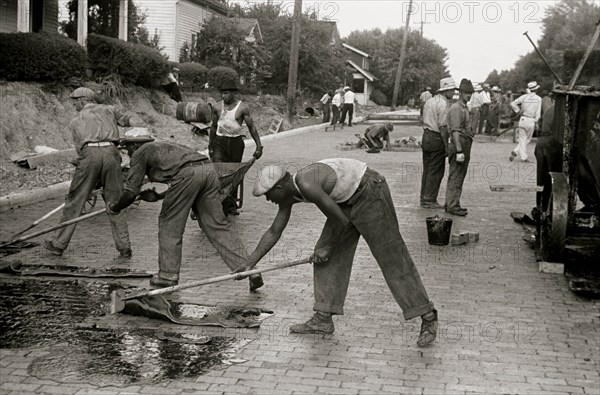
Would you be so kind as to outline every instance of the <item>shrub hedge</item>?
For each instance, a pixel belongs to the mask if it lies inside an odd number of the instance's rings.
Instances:
[[[0,78],[15,81],[63,81],[73,77],[79,77],[85,74],[85,66],[86,55],[85,51],[76,41],[55,33],[0,33]]]
[[[210,87],[214,88],[219,90],[225,87],[237,86],[239,89],[239,76],[237,72],[233,69],[228,67],[220,66],[211,68],[208,72],[208,80]]]
[[[179,69],[179,81],[183,89],[199,90],[203,88],[203,86],[207,81],[208,72],[208,68],[198,63],[187,62],[185,63],[181,63],[177,66]]]
[[[170,70],[170,67],[167,61],[158,50],[149,47],[141,44],[135,44],[117,39],[94,34],[89,34],[87,41],[88,57],[90,61],[96,69],[96,76],[106,76],[112,74],[116,74],[121,76],[123,83],[130,83],[141,86],[148,87],[154,87],[160,85],[163,79]]]

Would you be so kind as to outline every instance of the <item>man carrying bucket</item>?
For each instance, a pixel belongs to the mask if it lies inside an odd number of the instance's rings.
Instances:
[[[302,202],[315,204],[328,217],[310,260],[314,263],[314,315],[307,322],[291,326],[290,333],[320,333],[329,334],[334,332],[333,314],[342,314],[355,252],[360,236],[364,237],[381,269],[389,288],[407,320],[420,316],[423,320],[417,345],[424,346],[434,343],[438,326],[437,312],[428,297],[419,275],[400,233],[393,202],[385,178],[361,161],[345,158],[323,159],[306,167],[292,176],[283,166],[270,165],[264,168],[252,191],[255,196],[265,195],[267,200],[279,205],[279,210],[271,226],[264,234],[248,261],[248,265],[238,268],[236,272],[248,270],[258,263],[277,243],[289,221],[293,205]]]

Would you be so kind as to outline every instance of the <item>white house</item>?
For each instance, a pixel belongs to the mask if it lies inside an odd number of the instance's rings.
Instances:
[[[347,44],[342,44],[344,48],[348,51],[349,59],[345,60],[353,71],[352,76],[352,80],[350,84],[352,90],[355,94],[355,98],[358,104],[367,105],[371,94],[373,90],[373,83],[375,78],[369,71],[371,56],[364,52]]]

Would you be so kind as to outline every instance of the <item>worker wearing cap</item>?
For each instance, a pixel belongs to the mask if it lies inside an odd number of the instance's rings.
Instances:
[[[528,83],[527,87],[528,93],[522,95],[510,104],[513,111],[517,113],[520,117],[517,132],[517,139],[518,143],[509,156],[509,160],[512,161],[517,157],[523,161],[528,161],[527,146],[531,140],[537,123],[541,116],[542,99],[535,92],[540,86],[534,81]]]
[[[450,214],[461,216],[467,215],[467,209],[462,207],[460,203],[460,199],[464,182],[468,168],[472,143],[475,132],[472,130],[467,105],[474,90],[473,86],[470,80],[466,79],[462,79],[459,88],[459,100],[455,103],[451,105],[448,111],[448,117],[447,122],[450,135],[450,142],[448,145],[448,151],[449,173],[447,184],[445,200],[445,211]]]
[[[73,91],[70,96],[73,100],[78,115],[71,121],[70,126],[75,147],[78,157],[76,167],[64,207],[60,223],[79,217],[90,194],[99,183],[103,188],[102,196],[106,202],[116,202],[123,191],[123,178],[121,168],[121,157],[117,147],[119,139],[118,125],[125,126],[142,126],[142,121],[138,116],[132,113],[122,111],[110,105],[95,104],[96,94],[90,89],[83,86]],[[113,237],[120,257],[128,258],[132,255],[127,224],[123,214],[109,217]],[[67,247],[76,228],[76,223],[57,230],[52,239],[45,240],[44,245],[52,254],[60,256]]]
[[[405,320],[421,316],[423,320],[418,344],[422,346],[431,344],[435,339],[437,331],[437,312],[428,297],[419,275],[400,233],[394,206],[385,178],[361,161],[344,158],[333,158],[313,163],[292,175],[282,166],[268,166],[263,169],[253,189],[254,196],[265,195],[267,200],[277,204],[279,209],[271,226],[264,234],[255,250],[251,253],[247,266],[236,271],[247,270],[257,264],[277,243],[289,221],[293,205],[300,203],[314,203],[328,217],[311,257],[314,267],[314,316],[305,323],[290,326],[290,333],[334,333],[333,315],[342,314],[355,252],[360,236],[364,238],[378,263],[396,301],[402,309]]]
[[[209,155],[213,162],[228,162],[241,163],[245,147],[242,125],[244,121],[256,146],[253,156],[256,160],[262,156],[263,148],[260,137],[247,104],[235,99],[235,94],[238,90],[238,79],[237,74],[233,74],[224,80],[219,88],[222,98],[220,109],[214,108],[214,114],[209,136]],[[238,188],[234,188],[231,192],[223,201],[223,210],[226,215],[239,215],[238,208],[236,201]]]
[[[168,141],[157,142],[144,128],[126,135],[123,142],[131,159],[130,168],[123,193],[117,203],[107,205],[107,213],[117,214],[134,202],[138,195],[145,201],[156,201],[164,198],[159,218],[158,232],[159,250],[158,262],[159,272],[150,281],[151,285],[158,287],[166,287],[178,284],[182,257],[182,240],[189,213],[192,209],[199,224],[228,267],[233,270],[245,264],[248,257],[246,249],[239,237],[233,232],[222,211],[221,203],[222,199],[221,187],[217,174],[207,157],[188,147]],[[152,190],[140,191],[146,175],[151,182],[169,184],[166,192],[159,194]],[[250,286],[251,292],[264,284],[260,275],[250,276]]]
[[[447,118],[448,102],[453,96],[457,87],[453,78],[449,77],[440,80],[440,86],[436,95],[428,100],[423,107],[422,120],[423,129],[424,129],[421,146],[422,150],[423,166],[420,196],[420,207],[435,209],[443,207],[437,202],[437,198],[442,180],[445,172],[445,159],[447,155],[448,135]]]

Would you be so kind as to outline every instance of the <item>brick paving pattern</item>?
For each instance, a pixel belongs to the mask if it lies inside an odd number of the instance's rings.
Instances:
[[[235,355],[247,361],[189,379],[174,380],[155,385],[133,385],[126,387],[99,387],[84,383],[62,383],[30,377],[27,368],[35,358],[44,354],[44,348],[0,349],[0,394],[105,394],[268,393],[286,394],[305,393],[349,394],[358,393],[432,394],[445,393],[600,394],[599,303],[571,293],[564,275],[538,273],[532,250],[521,240],[523,229],[510,218],[510,211],[530,212],[536,192],[490,192],[489,184],[508,184],[526,187],[535,186],[535,164],[508,162],[511,144],[474,143],[469,175],[465,183],[462,205],[470,210],[466,218],[454,217],[453,231],[479,231],[480,242],[459,246],[436,247],[428,245],[425,218],[444,211],[420,209],[419,202],[421,152],[385,152],[370,155],[361,150],[340,152],[334,148],[338,143],[355,140],[354,133],[363,132],[364,124],[332,132],[317,131],[268,142],[262,159],[256,164],[286,163],[291,171],[319,159],[342,156],[363,160],[386,177],[390,185],[402,232],[430,296],[439,311],[440,328],[436,345],[422,350],[415,345],[421,320],[404,321],[365,242],[359,242],[344,315],[334,317],[336,332],[332,335],[289,335],[289,325],[308,319],[312,313],[312,270],[309,264],[264,274],[265,286],[257,293],[249,294],[247,280],[220,283],[178,292],[173,298],[206,305],[249,306],[270,309],[276,313],[258,329],[239,330],[203,327],[176,327],[195,333],[242,337],[254,340]],[[151,271],[157,271],[157,226],[160,203],[143,203],[128,213],[134,256],[129,263],[118,263],[107,219],[101,216],[80,224],[64,258],[51,257],[41,248],[24,251],[16,256],[29,264],[68,264],[86,266],[118,266]],[[314,205],[296,205],[283,238],[261,265],[280,263],[309,256],[325,219]],[[183,248],[182,282],[227,274],[227,269],[195,222],[189,221]],[[247,174],[242,214],[231,221],[251,250],[276,214],[276,206],[250,193],[258,168]],[[2,239],[20,229],[62,202],[58,199],[2,214]],[[171,324],[125,315],[109,315],[95,319],[99,326],[176,328]],[[392,140],[410,135],[422,137],[419,127],[396,127]],[[147,286],[147,280],[126,280],[133,285]],[[445,178],[439,200],[443,204]]]

